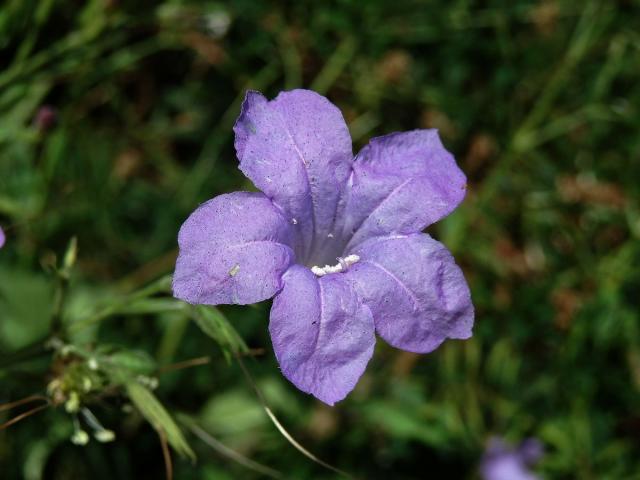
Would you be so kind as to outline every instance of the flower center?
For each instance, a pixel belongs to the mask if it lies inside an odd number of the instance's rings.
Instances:
[[[352,254],[345,257],[337,257],[338,263],[332,266],[328,265],[321,267],[315,266],[311,267],[311,270],[316,276],[321,277],[327,274],[333,273],[337,273],[346,271],[350,266],[356,263],[360,260],[360,256]]]

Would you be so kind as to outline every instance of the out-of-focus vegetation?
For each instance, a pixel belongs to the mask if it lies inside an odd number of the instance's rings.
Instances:
[[[284,478],[335,478],[336,474],[304,458],[274,427],[234,356],[240,355],[272,410],[292,436],[322,459],[362,479],[474,478],[487,439],[495,434],[515,443],[529,436],[541,439],[547,452],[538,470],[549,479],[640,479],[640,5],[636,0],[418,1],[259,2],[6,0],[0,9],[0,221],[8,240],[0,255],[0,404],[0,424],[42,405],[46,407],[0,432],[0,476],[4,479],[159,479],[165,475],[166,444],[170,444],[175,479],[265,478],[278,470]],[[431,355],[417,356],[378,343],[373,361],[352,396],[331,409],[296,390],[278,372],[267,331],[269,305],[194,310],[170,298],[168,274],[173,271],[178,227],[198,203],[222,192],[252,188],[236,168],[231,129],[247,87],[270,95],[302,85],[326,95],[343,110],[358,150],[372,135],[435,126],[469,178],[469,193],[461,208],[429,231],[450,247],[469,280],[478,315],[473,339],[449,342]],[[115,432],[112,443],[71,444],[76,420],[88,434]],[[227,447],[260,465],[228,455]],[[6,405],[36,394],[23,405]],[[91,414],[103,425],[91,427]]]

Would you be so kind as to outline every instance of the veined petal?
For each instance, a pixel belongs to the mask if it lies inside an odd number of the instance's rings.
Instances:
[[[447,338],[465,339],[470,337],[473,324],[474,312],[469,289],[462,273],[448,250],[440,243],[425,234],[418,233],[409,235],[394,235],[370,239],[359,246],[354,252],[361,260],[352,266],[347,276],[372,312],[378,334],[394,347],[418,353],[426,353],[434,350]]]
[[[281,277],[294,260],[295,256],[290,246],[292,242],[292,232],[286,220],[263,193],[235,192],[216,197],[201,205],[182,225],[178,238],[180,250],[173,281],[173,290],[176,297],[193,304],[250,304],[270,298],[281,288]]]
[[[330,405],[341,400],[353,389],[364,370],[373,353],[375,340],[373,320],[369,308],[362,304],[349,282],[341,275],[329,275],[318,279],[309,269],[296,264],[284,276],[284,288],[275,298],[272,307],[269,328],[275,353],[283,373],[295,386]]]
[[[354,159],[343,229],[345,235],[353,235],[347,250],[371,237],[394,233],[416,233],[447,215],[462,201],[466,192],[466,177],[457,166],[453,157],[442,145],[436,130],[416,130],[374,138]]]
[[[260,189],[284,210],[298,237],[300,246],[297,252],[306,262],[314,250],[314,243],[338,241],[333,234],[336,211],[349,174],[352,160],[352,149],[350,135],[340,111],[325,98],[314,92],[306,90],[294,90],[280,94],[270,102],[260,93],[252,91],[248,92],[243,104],[241,113],[234,127],[236,149],[242,171]]]

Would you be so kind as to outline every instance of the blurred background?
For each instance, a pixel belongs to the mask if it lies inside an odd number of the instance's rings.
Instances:
[[[289,434],[321,459],[361,479],[476,479],[489,438],[499,438],[510,446],[534,437],[544,445],[545,454],[533,470],[548,479],[640,479],[640,4],[633,0],[484,0],[286,2],[232,1],[5,0],[0,9],[0,224],[7,236],[0,254],[0,440],[0,476],[4,479],[162,479],[169,465],[176,479],[339,478],[299,453],[269,420],[252,381]],[[477,312],[473,339],[449,342],[432,354],[420,356],[393,349],[382,342],[354,393],[332,409],[295,389],[278,371],[267,330],[269,302],[250,307],[223,306],[218,310],[192,309],[170,298],[168,278],[175,264],[178,227],[198,204],[220,193],[252,188],[237,168],[231,131],[246,89],[253,88],[273,98],[279,91],[303,86],[327,95],[344,113],[358,151],[370,137],[413,128],[437,128],[469,179],[468,197],[458,210],[428,231],[451,249],[469,281]],[[246,378],[234,355],[241,355],[252,380]]]

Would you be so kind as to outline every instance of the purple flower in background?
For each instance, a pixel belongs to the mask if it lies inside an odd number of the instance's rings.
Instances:
[[[42,105],[38,110],[34,118],[33,122],[36,128],[42,132],[46,132],[50,130],[56,124],[58,115],[57,114],[57,110],[53,107],[49,105]]]
[[[275,353],[284,375],[300,389],[331,405],[343,399],[355,386],[372,355],[376,332],[396,348],[423,353],[434,351],[446,338],[466,339],[472,335],[473,309],[466,280],[447,249],[421,230],[449,214],[464,198],[466,180],[451,154],[445,150],[435,130],[417,130],[374,138],[354,159],[349,131],[339,110],[325,98],[310,90],[285,91],[271,102],[258,92],[248,91],[235,127],[235,146],[241,170],[263,193],[237,192],[221,195],[201,205],[184,223],[179,234],[180,251],[173,282],[174,296],[194,304],[250,304],[274,297],[269,327]]]
[[[540,477],[530,471],[530,468],[539,461],[543,454],[543,448],[541,443],[536,439],[528,439],[524,441],[516,448],[510,447],[502,440],[498,438],[492,438],[489,442],[480,467],[480,472],[483,480],[540,480]]]
[[[6,238],[4,232],[0,226],[0,248],[2,248],[4,246]]]

